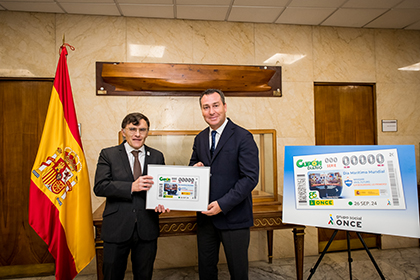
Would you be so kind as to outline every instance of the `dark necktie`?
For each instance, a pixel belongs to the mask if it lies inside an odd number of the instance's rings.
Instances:
[[[140,162],[138,156],[140,151],[135,151],[134,149],[131,153],[134,155],[135,161],[134,159],[133,174],[135,180],[136,180],[141,176],[142,172]]]
[[[215,148],[215,141],[216,133],[217,133],[214,129],[211,133],[212,141],[210,152],[212,158],[213,156],[213,155]]]

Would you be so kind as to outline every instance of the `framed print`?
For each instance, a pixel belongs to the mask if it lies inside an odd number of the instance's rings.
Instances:
[[[209,201],[210,167],[174,166],[176,165],[158,165],[148,164],[148,175],[153,176],[154,183],[147,193],[146,205],[146,209],[155,209],[156,206],[160,204],[171,210],[198,211],[206,211]]]

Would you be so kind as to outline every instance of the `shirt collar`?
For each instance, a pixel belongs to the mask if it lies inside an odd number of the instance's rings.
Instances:
[[[217,134],[221,135],[223,131],[227,124],[228,120],[228,118],[226,118],[223,124],[217,129],[216,128]],[[209,132],[211,135],[211,131],[214,131],[210,128],[212,127],[209,127]]]
[[[135,149],[128,144],[128,142],[125,142],[124,145],[126,150],[128,154],[131,154],[132,151],[137,150]],[[141,154],[145,154],[145,146],[143,145],[138,151],[142,152],[141,153]]]

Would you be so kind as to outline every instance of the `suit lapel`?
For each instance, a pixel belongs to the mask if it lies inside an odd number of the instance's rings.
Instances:
[[[227,142],[234,133],[235,126],[229,118],[227,123],[226,126],[223,131],[216,148],[214,152],[213,158],[210,160],[213,161],[216,157],[218,153],[219,153],[222,148]],[[210,157],[210,152],[208,152],[209,154]]]
[[[126,150],[124,145],[125,141],[123,143],[119,145],[119,151],[121,159],[122,162],[127,174],[131,174],[132,179],[134,182],[134,178],[130,165]]]
[[[203,139],[202,142],[203,143],[206,156],[207,157],[209,162],[211,161],[210,150],[209,138],[210,128],[208,128],[210,127],[206,128],[202,134]]]

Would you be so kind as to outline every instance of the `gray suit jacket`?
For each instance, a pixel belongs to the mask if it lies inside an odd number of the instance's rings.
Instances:
[[[136,221],[139,236],[144,240],[152,240],[157,238],[159,234],[158,214],[153,210],[145,210],[146,198],[146,192],[143,191],[131,193],[131,186],[134,179],[127,154],[123,142],[121,145],[103,149],[100,154],[98,161],[96,170],[94,191],[97,196],[106,197],[106,205],[103,214],[103,222],[101,232],[101,239],[107,242],[111,242],[115,243],[127,241],[132,235]],[[165,164],[164,157],[161,152],[145,145],[145,161],[143,175],[147,173],[147,164]]]

